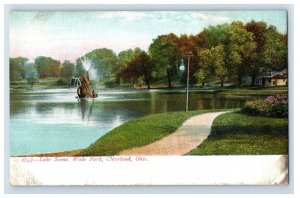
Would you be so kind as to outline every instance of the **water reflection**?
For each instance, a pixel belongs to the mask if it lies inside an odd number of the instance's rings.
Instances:
[[[81,111],[82,121],[86,120],[85,119],[86,113],[87,115],[87,120],[90,120],[90,118],[92,114],[94,102],[94,99],[78,99],[78,103],[80,104]]]

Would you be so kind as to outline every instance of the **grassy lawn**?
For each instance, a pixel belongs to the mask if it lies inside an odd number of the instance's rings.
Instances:
[[[279,87],[272,87],[254,88],[241,88],[225,89],[221,91],[221,94],[224,95],[233,95],[250,96],[254,96],[259,95],[263,96],[274,95],[281,93],[286,93],[288,92],[288,88],[285,86],[281,86]]]
[[[40,79],[34,84],[33,89],[37,89],[46,88],[44,89],[51,88],[65,88],[68,86],[61,83],[58,78],[51,78],[47,79],[40,80],[42,79]],[[10,82],[10,88],[17,89],[31,89],[31,87],[27,82],[26,80],[19,80],[21,81],[16,81]]]
[[[228,113],[221,115],[214,120],[211,133],[207,139],[199,146],[195,149],[191,151],[188,155],[229,155],[266,154],[288,154],[288,118],[272,118],[246,115],[239,112],[234,112],[232,113]]]
[[[204,110],[202,111],[178,112],[171,112],[158,114],[154,114],[135,119],[128,122],[114,129],[102,137],[83,151],[83,152],[77,155],[84,156],[93,156],[97,155],[100,156],[114,155],[118,154],[122,150],[140,146],[148,144],[161,139],[166,136],[176,131],[177,128],[180,127],[183,122],[190,117],[202,113],[211,112],[214,110]]]

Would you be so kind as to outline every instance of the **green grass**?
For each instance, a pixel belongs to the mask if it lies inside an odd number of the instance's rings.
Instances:
[[[250,96],[263,95],[261,96],[275,95],[281,93],[286,93],[288,92],[288,88],[285,86],[280,86],[278,87],[271,87],[253,88],[241,88],[225,89],[221,91],[221,94],[224,95],[235,95],[246,96]]]
[[[176,131],[177,128],[180,127],[183,122],[190,117],[199,114],[207,112],[212,112],[212,110],[204,110],[202,111],[178,112],[171,112],[158,114],[154,114],[135,119],[128,122],[114,129],[102,137],[79,154],[81,156],[100,156],[115,155],[119,153],[120,151],[131,148],[149,144],[155,141],[159,140],[168,135]]]
[[[195,149],[188,153],[188,155],[235,155],[260,154],[258,155],[267,154],[288,154],[288,118],[273,118],[267,117],[251,116],[237,112],[232,113],[228,113],[221,115],[214,120],[211,133],[206,140]]]
[[[44,88],[42,89],[55,88],[67,88],[67,85],[63,84],[59,79],[60,78],[51,78],[47,79],[38,79],[38,81],[34,84],[33,89],[39,89]],[[31,89],[31,87],[27,82],[26,80],[21,80],[19,81],[14,81],[10,82],[10,88],[17,89]]]

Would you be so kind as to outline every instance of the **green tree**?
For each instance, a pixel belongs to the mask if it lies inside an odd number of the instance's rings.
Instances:
[[[31,87],[32,90],[34,85],[37,81],[37,76],[35,72],[29,72],[26,78],[27,82]]]
[[[248,76],[249,72],[249,68],[248,61],[251,61],[253,59],[255,51],[256,51],[256,44],[253,39],[253,34],[245,29],[243,23],[238,21],[231,23],[226,29],[226,36],[229,42],[225,42],[226,46],[225,52],[226,51],[227,52],[226,59],[226,63],[231,73],[233,73],[237,79],[240,85],[244,84],[243,83],[243,78]]]
[[[216,76],[218,76],[220,80],[220,86],[223,87],[224,81],[226,77],[228,74],[228,70],[225,64],[225,60],[226,56],[225,52],[224,47],[223,45],[218,45],[218,46],[212,49],[213,56],[214,60],[215,72]]]
[[[168,34],[170,35],[162,35],[157,37],[152,43],[149,48],[149,52],[155,66],[156,76],[166,76],[168,80],[168,87],[171,88],[172,86],[172,77],[176,75],[178,71],[178,67],[179,57],[177,44],[178,40],[177,36],[173,34]]]
[[[208,75],[206,70],[202,67],[200,68],[198,70],[194,75],[197,79],[199,83],[200,81],[203,87],[204,86],[207,79],[208,79]]]
[[[50,57],[49,57],[40,56],[35,59],[35,63],[34,63],[37,69],[38,74],[40,78],[57,77],[59,76],[59,73],[60,61],[54,59]]]
[[[22,78],[25,79],[26,77],[26,68],[25,66],[28,61],[28,59],[24,57],[19,57],[15,58],[10,58],[9,61],[9,67],[10,77],[10,81],[13,81],[18,80]]]
[[[36,69],[34,64],[32,63],[26,63],[24,66],[23,70],[24,74],[24,80],[25,78],[27,82],[31,89],[33,89],[34,84],[38,81],[38,78]]]
[[[106,48],[102,48],[100,49],[96,49],[84,55],[81,59],[86,58],[90,59],[92,63],[92,65],[97,71],[98,75],[100,79],[108,78],[117,74],[119,68],[117,62],[117,57],[115,53],[111,50]],[[80,60],[80,58],[79,57],[79,62]]]
[[[196,73],[202,72],[202,74],[200,73],[200,78],[204,76],[205,77],[209,76],[207,75],[213,76],[217,76],[220,81],[220,86],[223,87],[225,78],[227,77],[228,73],[228,69],[225,64],[226,56],[224,45],[220,44],[219,46],[213,47],[209,49],[204,49],[199,52],[201,69]],[[197,73],[196,76],[197,78]]]
[[[60,70],[60,76],[65,83],[70,87],[71,86],[72,78],[74,77],[75,73],[75,65],[69,61],[63,61],[65,62],[61,65]]]
[[[274,26],[269,26],[266,35],[266,40],[264,48],[262,55],[265,63],[270,70],[279,71],[284,70],[282,69],[287,69],[288,62],[287,53],[287,44],[286,35],[283,35],[278,32],[276,27]]]
[[[85,68],[84,68],[80,59],[79,57],[77,60],[76,58],[75,71],[75,76],[78,77],[83,76],[81,75],[86,74]]]
[[[235,21],[230,24],[226,24],[214,26],[211,26],[203,31],[206,36],[207,40],[207,45],[205,46],[209,49],[221,45],[224,47],[225,57],[224,62],[229,73],[231,73],[234,78],[238,80],[239,84],[242,85],[243,77],[247,76],[249,72],[247,62],[253,58],[253,55],[256,49],[256,44],[253,39],[253,34],[245,29],[242,22]]]

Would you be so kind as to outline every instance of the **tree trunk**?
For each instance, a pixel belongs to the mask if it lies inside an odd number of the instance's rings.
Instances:
[[[150,89],[150,83],[151,82],[147,81],[147,88]]]
[[[205,85],[204,81],[202,81],[202,87],[206,86]]]
[[[171,81],[171,77],[170,72],[167,68],[167,72],[168,84],[168,88],[171,89],[172,88]]]
[[[238,80],[239,86],[242,86],[242,77],[240,76],[238,76]]]
[[[224,80],[222,79],[221,78],[220,85],[222,89],[224,85]]]
[[[71,78],[68,78],[68,88],[71,88],[72,80]]]
[[[251,78],[251,86],[254,86],[255,85],[256,75],[252,75]]]

